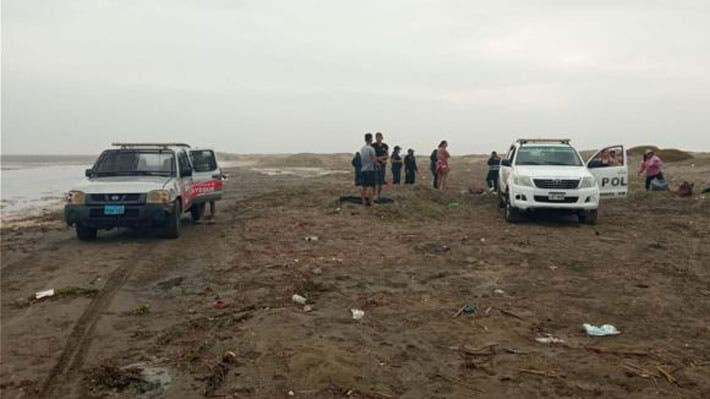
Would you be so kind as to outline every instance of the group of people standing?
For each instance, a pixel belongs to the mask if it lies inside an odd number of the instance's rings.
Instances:
[[[416,176],[419,172],[415,155],[415,151],[411,148],[407,150],[407,155],[402,158],[400,146],[395,146],[390,156],[389,147],[384,141],[384,136],[380,131],[373,136],[372,132],[364,135],[365,144],[355,155],[352,161],[352,165],[355,170],[355,185],[361,187],[361,194],[364,205],[371,206],[380,196],[383,188],[386,184],[386,170],[389,161],[391,166],[392,184],[401,184],[402,170],[404,168],[404,184],[413,185],[416,181]],[[442,141],[438,147],[431,155],[431,170],[434,177],[434,187],[441,190],[445,189],[450,169],[449,164],[450,155],[447,149],[448,145],[446,141]]]

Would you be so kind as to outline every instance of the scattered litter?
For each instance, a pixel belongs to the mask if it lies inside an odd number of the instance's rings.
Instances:
[[[227,351],[223,354],[222,361],[225,363],[234,363],[236,360],[237,356],[235,352],[231,351]]]
[[[310,305],[306,305],[303,307],[303,311],[307,313],[312,311],[313,309],[314,308]]]
[[[453,319],[458,317],[463,313],[471,314],[476,312],[478,310],[475,304],[465,304],[453,315]]]
[[[288,394],[290,396],[295,396],[295,395],[294,391],[289,391]]]
[[[562,344],[566,342],[563,339],[559,338],[549,335],[545,336],[547,337],[541,337],[535,338],[535,341],[539,343],[546,344]]]
[[[304,237],[304,240],[308,242],[312,242],[319,241],[319,237],[317,236],[308,236]]]
[[[460,208],[460,204],[456,202],[455,202],[448,204],[449,209],[458,209]]]
[[[596,326],[585,323],[583,326],[589,336],[598,336],[596,337],[605,336],[609,336],[618,335],[621,333],[612,325],[608,325],[608,324],[600,326]]]
[[[433,252],[441,254],[445,253],[451,250],[450,249],[447,245],[439,244],[438,244],[433,247]]]
[[[227,307],[228,305],[227,303],[221,300],[216,300],[213,306],[218,309],[223,309]]]
[[[486,241],[486,239],[485,238],[481,238],[480,241],[481,243],[485,243]]]
[[[505,291],[501,289],[495,289],[494,292],[495,295],[497,295],[501,296],[505,294]]]
[[[500,309],[501,314],[507,315],[508,316],[513,317],[520,320],[524,320],[522,317],[515,313],[511,311],[503,309]]]
[[[365,314],[365,312],[361,310],[357,309],[351,309],[352,317],[355,320],[359,320],[363,318]]]
[[[51,297],[55,295],[55,290],[53,289],[49,289],[51,290],[41,291],[36,293],[35,295],[35,299],[42,299],[47,297]]]
[[[304,305],[307,303],[307,299],[301,295],[295,294],[292,296],[292,301],[297,304]]]

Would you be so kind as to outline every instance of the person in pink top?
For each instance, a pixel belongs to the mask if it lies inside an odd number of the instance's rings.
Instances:
[[[650,148],[645,151],[644,157],[639,170],[639,175],[645,173],[646,177],[645,183],[645,187],[647,191],[650,189],[651,181],[655,179],[664,179],[662,172],[663,164],[662,160],[656,155],[654,153]]]

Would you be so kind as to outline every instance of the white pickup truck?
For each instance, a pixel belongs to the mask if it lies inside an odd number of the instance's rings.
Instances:
[[[520,221],[525,213],[539,209],[551,209],[562,210],[577,214],[581,223],[596,224],[600,197],[625,197],[628,190],[628,172],[626,151],[622,145],[611,146],[598,151],[585,163],[578,151],[571,146],[568,139],[519,139],[510,148],[505,159],[501,160],[499,175],[499,206],[505,209],[505,220],[512,223]]]
[[[220,199],[222,191],[222,175],[213,150],[193,149],[187,144],[175,143],[115,143],[113,149],[104,150],[91,169],[86,170],[86,178],[66,195],[65,218],[67,224],[75,227],[79,240],[96,240],[98,230],[119,227],[143,228],[150,227],[159,227],[163,229],[163,235],[170,238],[176,238],[180,235],[181,215],[190,210],[193,220],[200,219],[206,202]]]

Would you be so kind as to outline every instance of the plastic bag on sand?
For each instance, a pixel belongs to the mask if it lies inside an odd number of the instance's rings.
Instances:
[[[351,309],[352,316],[354,320],[359,320],[363,318],[365,314],[365,312],[361,310],[357,309]]]
[[[609,325],[595,326],[585,323],[583,326],[589,336],[609,336],[618,335],[621,333],[613,325]]]

